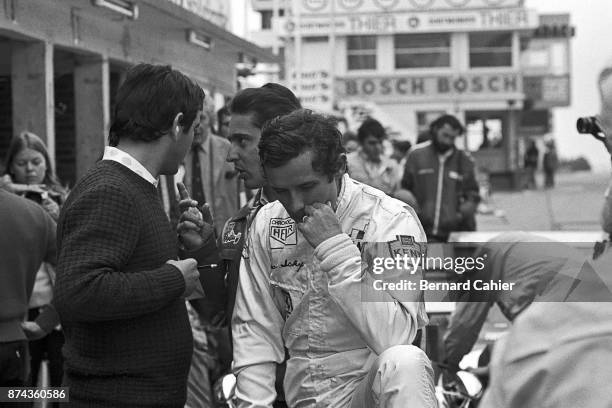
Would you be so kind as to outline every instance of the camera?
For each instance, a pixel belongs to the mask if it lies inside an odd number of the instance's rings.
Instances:
[[[45,198],[44,194],[42,194],[38,192],[31,191],[27,191],[24,195],[25,198],[33,201],[37,203],[38,204],[42,204],[44,198]]]
[[[577,131],[582,134],[588,134],[597,135],[603,131],[599,126],[597,118],[593,116],[588,117],[581,117],[577,119],[576,125]]]

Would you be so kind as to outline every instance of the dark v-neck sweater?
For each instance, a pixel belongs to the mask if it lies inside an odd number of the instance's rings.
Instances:
[[[177,259],[176,233],[172,230],[153,185],[122,165],[112,161],[100,161],[77,183],[63,207],[58,224],[59,255],[54,303],[60,315],[66,339],[64,350],[66,361],[65,368],[72,406],[154,407],[183,407],[186,396],[186,384],[193,344],[190,327],[182,294],[185,288],[180,270],[164,263],[170,259]]]

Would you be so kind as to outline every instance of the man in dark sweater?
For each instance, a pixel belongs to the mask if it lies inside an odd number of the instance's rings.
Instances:
[[[55,223],[42,207],[32,201],[17,196],[0,188],[0,223],[2,233],[0,235],[0,387],[24,386],[27,373],[28,361],[26,361],[27,339],[36,339],[51,331],[58,321],[54,308],[46,308],[34,322],[23,323],[23,318],[27,314],[29,298],[32,292],[37,271],[43,261],[55,264],[56,254]]]
[[[166,66],[140,64],[129,71],[117,94],[114,120],[109,133],[109,144],[102,159],[78,182],[62,209],[58,225],[59,252],[55,301],[65,332],[65,386],[70,387],[71,407],[183,407],[186,396],[186,384],[193,344],[184,298],[195,289],[199,277],[196,259],[178,260],[177,237],[164,213],[156,188],[159,174],[174,174],[191,144],[204,97],[202,89],[183,74]]]

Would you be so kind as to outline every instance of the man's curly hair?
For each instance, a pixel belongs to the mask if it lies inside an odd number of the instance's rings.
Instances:
[[[312,165],[314,170],[329,177],[330,182],[346,164],[345,151],[342,145],[342,136],[336,125],[335,119],[313,112],[307,109],[300,109],[286,115],[275,118],[263,125],[259,149],[262,166],[275,168],[282,166],[304,152],[310,150],[314,153]]]

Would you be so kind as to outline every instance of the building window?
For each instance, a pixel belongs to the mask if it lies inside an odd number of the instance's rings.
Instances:
[[[323,43],[328,42],[328,36],[307,36],[302,39],[304,43]]]
[[[467,149],[470,151],[475,151],[495,149],[499,149],[503,148],[504,116],[490,112],[466,112],[466,127]]]
[[[512,66],[512,33],[506,32],[500,33],[493,32],[489,33],[469,33],[470,67],[508,67]]]
[[[376,70],[377,44],[377,37],[372,35],[365,36],[347,36],[347,64],[348,70]]]
[[[450,67],[450,34],[398,34],[394,36],[395,64],[395,69],[412,68]]]
[[[273,10],[263,10],[260,12],[261,16],[261,29],[264,30],[268,30],[272,29]],[[284,15],[284,9],[279,9],[279,17],[283,17]]]

